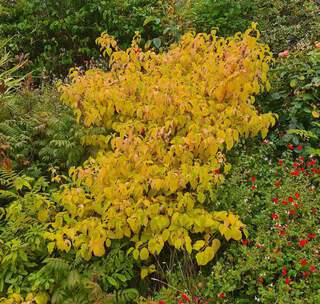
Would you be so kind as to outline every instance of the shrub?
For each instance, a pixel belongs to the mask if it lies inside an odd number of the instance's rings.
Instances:
[[[174,31],[174,24],[170,24],[167,20],[172,15],[167,11],[171,9],[169,1],[139,0],[113,0],[103,1],[97,0],[91,1],[69,0],[50,1],[32,0],[19,0],[15,1],[0,1],[0,16],[1,20],[0,31],[0,36],[11,37],[10,47],[13,52],[22,56],[28,55],[31,62],[30,68],[35,70],[35,74],[48,76],[48,72],[65,75],[68,69],[74,65],[83,65],[92,58],[98,59],[99,53],[93,41],[102,31],[106,31],[118,38],[124,47],[128,47],[135,32],[140,31],[145,41],[155,39],[152,44],[157,47],[161,47],[161,40],[165,35],[169,40],[172,34],[171,27]],[[166,35],[162,34],[166,28]]]
[[[320,95],[320,49],[314,48],[311,50],[307,50],[296,52],[290,52],[288,57],[279,58],[277,64],[271,71],[271,75],[272,89],[271,93],[259,99],[258,103],[263,111],[273,111],[279,115],[279,126],[276,132],[284,134],[280,142],[283,144],[293,143],[295,145],[303,144],[305,148],[303,152],[308,152],[310,146],[314,148],[319,144],[317,140],[314,140],[312,133],[316,136],[319,136],[319,131],[315,123],[319,122],[320,113],[319,110],[320,105],[319,101]],[[297,131],[293,132],[292,129],[302,131]]]
[[[315,1],[305,0],[291,0],[287,1],[279,0],[271,1],[255,0],[251,1],[245,0],[223,0],[218,1],[208,0],[186,2],[184,6],[181,14],[184,21],[185,27],[191,27],[198,31],[209,31],[214,27],[219,27],[219,32],[223,35],[230,35],[240,30],[244,30],[251,21],[257,22],[261,31],[261,35],[262,41],[269,45],[272,51],[277,53],[289,48],[299,48],[314,42],[320,37],[320,6]]]
[[[214,28],[219,28],[219,34],[226,36],[231,35],[239,31],[244,31],[249,26],[252,21],[252,17],[250,15],[254,14],[253,8],[254,4],[250,1],[242,0],[240,1],[232,0],[214,1],[208,0],[202,0],[198,1],[190,1],[186,3],[181,12],[185,25],[193,28],[198,32],[209,32]]]
[[[72,83],[61,87],[63,101],[73,108],[79,120],[86,126],[96,125],[114,129],[113,135],[106,137],[107,142],[96,158],[87,160],[82,167],[69,169],[73,183],[64,186],[57,198],[64,211],[56,215],[52,233],[46,235],[58,249],[68,252],[72,245],[84,259],[88,260],[93,256],[103,256],[113,240],[129,238],[134,245],[130,251],[136,259],[144,260],[148,267],[141,270],[142,278],[156,269],[150,264],[151,256],[159,254],[166,243],[190,253],[195,249],[198,264],[205,265],[213,258],[221,243],[216,236],[217,231],[228,239],[240,240],[245,229],[237,216],[227,212],[207,212],[207,197],[214,194],[214,186],[223,180],[223,173],[229,170],[222,152],[233,147],[241,136],[256,136],[260,131],[264,137],[269,127],[275,123],[273,114],[258,114],[253,105],[255,95],[268,86],[267,75],[268,63],[271,59],[268,48],[257,42],[258,33],[254,27],[242,34],[226,39],[217,37],[213,34],[185,35],[179,44],[173,46],[167,53],[157,54],[150,51],[144,52],[137,46],[138,36],[127,51],[120,51],[112,38],[104,34],[97,40],[110,58],[109,64],[112,71],[90,70],[83,75],[75,70],[71,75]]]
[[[123,248],[125,244],[113,243],[108,256],[85,263],[82,259],[74,259],[74,255],[70,253],[61,256],[57,255],[49,257],[50,251],[43,236],[48,227],[47,221],[57,211],[50,197],[51,192],[55,190],[55,185],[48,183],[44,177],[35,179],[10,171],[0,170],[0,265],[0,303],[7,304],[23,303],[23,299],[28,302],[45,304],[49,301],[54,304],[67,303],[94,303],[109,300],[109,303],[133,300],[137,295],[137,290],[127,287],[135,274],[133,258],[127,256]],[[108,294],[116,291],[116,294]]]
[[[11,61],[12,61],[10,54],[6,49],[6,47],[8,43],[8,41],[1,41],[0,39],[0,101],[2,100],[10,94],[15,89],[19,86],[23,78],[19,78],[15,77],[15,72],[19,70],[23,65],[25,63],[21,62],[19,64],[13,65]]]
[[[276,301],[302,303],[308,302],[315,303],[319,300],[319,266],[317,254],[317,249],[319,242],[319,233],[317,227],[319,220],[319,193],[312,184],[309,177],[320,172],[317,161],[300,157],[293,161],[289,159],[281,159],[276,163],[262,165],[269,166],[269,179],[261,175],[254,169],[242,174],[245,168],[231,178],[221,198],[227,206],[231,201],[236,209],[243,207],[243,212],[248,213],[244,220],[248,225],[251,237],[242,241],[243,245],[241,249],[235,247],[221,256],[219,261],[213,268],[212,274],[209,278],[205,294],[215,299],[220,292],[225,293],[225,298],[237,303],[245,301],[252,303],[258,302],[269,303]],[[251,176],[256,176],[256,189],[251,189]],[[241,190],[237,193],[234,191],[235,187]]]
[[[277,0],[272,1],[254,0],[252,4],[252,12],[253,20],[259,23],[262,34],[263,41],[269,45],[274,53],[278,53],[286,49],[299,49],[314,43],[320,36],[320,6],[317,1],[307,0],[287,0],[289,1]]]
[[[236,211],[247,226],[249,237],[243,237],[241,247],[234,243],[230,243],[217,256],[215,260],[206,267],[195,277],[190,285],[186,287],[184,277],[178,274],[179,279],[173,283],[172,274],[167,276],[170,285],[176,288],[163,289],[157,296],[158,299],[164,299],[166,303],[177,303],[176,298],[177,290],[187,293],[194,303],[273,303],[277,301],[281,303],[317,303],[319,299],[319,263],[318,258],[319,236],[319,192],[312,182],[312,178],[320,175],[319,160],[299,156],[295,158],[294,152],[289,149],[278,159],[269,158],[275,153],[275,145],[271,143],[266,143],[253,151],[244,149],[223,185],[219,186],[215,205],[217,209]]]
[[[81,142],[82,137],[87,134],[86,130],[79,128],[73,115],[72,111],[60,103],[57,92],[50,90],[44,89],[41,91],[25,91],[0,101],[1,108],[0,121],[0,165],[8,169],[23,170],[28,176],[38,177],[44,175],[49,176],[48,168],[58,166],[60,173],[66,172],[68,167],[79,164],[86,158],[89,153],[90,149],[84,148]]]

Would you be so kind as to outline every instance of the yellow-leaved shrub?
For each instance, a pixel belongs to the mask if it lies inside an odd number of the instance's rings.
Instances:
[[[76,68],[70,73],[71,83],[60,86],[63,102],[72,107],[81,123],[88,127],[95,125],[113,130],[112,135],[96,141],[101,150],[96,157],[88,160],[81,167],[69,169],[73,183],[65,186],[56,197],[64,210],[55,216],[52,232],[46,234],[51,251],[56,248],[67,251],[73,246],[84,259],[104,255],[114,239],[130,238],[133,245],[130,251],[136,259],[144,261],[161,252],[165,244],[191,252],[195,251],[198,264],[205,265],[213,258],[220,246],[219,234],[226,239],[241,240],[245,227],[237,216],[226,211],[209,212],[210,196],[214,195],[215,186],[224,181],[223,174],[231,168],[222,152],[230,150],[241,137],[257,136],[260,131],[263,138],[276,121],[272,113],[260,114],[254,107],[255,96],[270,86],[267,79],[268,63],[272,60],[268,47],[257,42],[259,34],[254,25],[243,34],[239,33],[232,37],[219,39],[214,32],[210,34],[185,34],[178,44],[174,45],[166,52],[157,54],[152,51],[143,51],[138,47],[139,36],[135,37],[131,47],[125,51],[118,49],[116,41],[105,33],[97,41],[109,58],[109,71],[93,69],[81,74]],[[155,270],[152,266],[142,270],[142,277]],[[91,144],[96,142],[92,137]]]

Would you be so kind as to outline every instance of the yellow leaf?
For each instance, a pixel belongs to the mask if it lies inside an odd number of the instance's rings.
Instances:
[[[47,304],[49,300],[49,298],[47,294],[43,292],[42,293],[38,293],[34,299],[37,304]]]
[[[205,245],[205,242],[202,240],[199,240],[195,242],[193,246],[193,250],[194,249],[198,251]]]
[[[133,252],[133,256],[135,260],[138,260],[139,258],[139,250],[138,249],[134,249]]]
[[[55,242],[49,242],[47,246],[49,255],[51,255],[55,247]]]
[[[214,254],[218,251],[221,245],[221,244],[220,240],[216,239],[215,238],[212,242],[211,248],[212,246],[214,253]]]
[[[149,253],[148,249],[144,247],[144,248],[141,249],[140,254],[140,259],[143,260],[147,260],[149,257]]]
[[[141,271],[140,276],[141,274],[141,279],[143,279],[148,276],[149,272],[149,269],[147,268],[142,268]]]
[[[43,209],[39,211],[37,217],[40,222],[45,222],[48,218],[48,210],[44,209]]]
[[[91,240],[90,245],[91,250],[92,250],[94,255],[97,256],[101,257],[102,256],[105,254],[104,239],[100,239],[102,238],[98,239],[95,239]]]
[[[315,118],[319,118],[320,116],[319,112],[315,111],[312,111],[312,116]]]

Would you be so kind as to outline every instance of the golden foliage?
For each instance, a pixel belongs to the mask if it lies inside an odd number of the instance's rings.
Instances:
[[[82,167],[69,169],[74,184],[65,186],[56,197],[65,210],[56,216],[53,233],[47,233],[47,237],[61,250],[69,251],[72,244],[85,259],[103,255],[114,239],[130,238],[134,245],[130,251],[136,259],[147,260],[160,253],[166,243],[178,249],[183,249],[190,253],[194,250],[198,252],[196,256],[199,265],[205,265],[212,259],[220,246],[217,233],[228,239],[240,240],[245,229],[238,217],[228,212],[208,212],[208,198],[214,195],[214,187],[224,180],[223,173],[231,169],[223,153],[225,149],[230,150],[241,137],[257,136],[260,131],[263,138],[275,121],[273,114],[259,114],[254,106],[255,95],[270,87],[267,77],[268,63],[272,60],[268,47],[258,43],[259,34],[254,25],[243,34],[239,33],[229,38],[218,38],[214,32],[210,34],[185,34],[179,44],[174,45],[165,53],[157,54],[152,51],[143,51],[138,47],[139,35],[133,40],[132,47],[125,51],[119,50],[114,39],[106,34],[97,39],[102,51],[108,55],[110,71],[89,70],[83,76],[76,70],[70,71],[71,84],[60,86],[63,101],[72,107],[81,122],[88,127],[94,125],[111,129],[115,132],[104,141],[100,138],[96,144],[101,148],[98,156],[85,162]],[[191,235],[202,235],[201,240],[193,241]],[[150,271],[143,268],[142,277],[146,276]]]

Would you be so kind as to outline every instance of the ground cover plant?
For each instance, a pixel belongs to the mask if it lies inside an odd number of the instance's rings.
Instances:
[[[306,158],[288,149],[278,160],[269,159],[270,153],[275,147],[273,143],[266,143],[264,147],[240,157],[239,164],[234,166],[227,181],[226,186],[221,188],[217,195],[217,206],[223,209],[237,210],[240,216],[248,227],[249,237],[243,237],[241,248],[233,244],[214,262],[211,268],[202,269],[201,275],[187,283],[180,275],[176,281],[175,270],[168,277],[169,285],[173,284],[178,289],[168,288],[165,284],[157,297],[166,303],[207,303],[275,303],[273,302],[286,303],[292,301],[296,303],[317,303],[319,299],[319,193],[312,180],[320,174],[319,163],[315,158]]]

